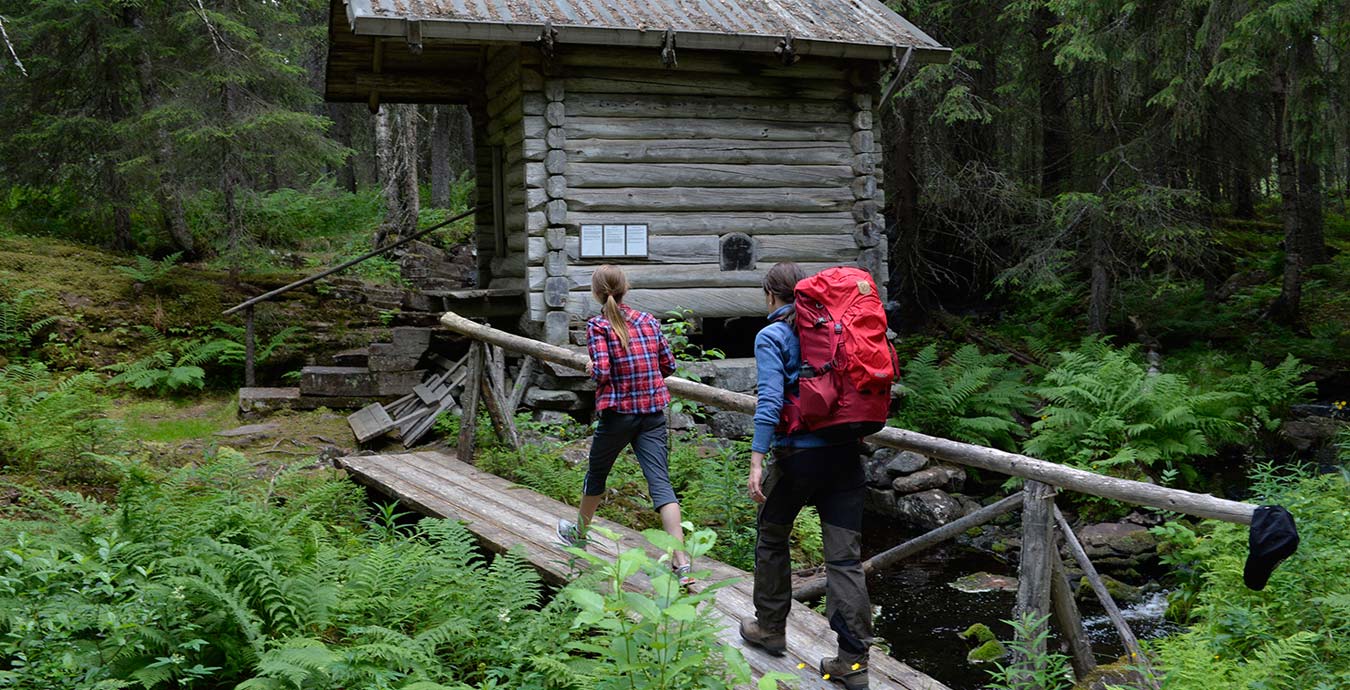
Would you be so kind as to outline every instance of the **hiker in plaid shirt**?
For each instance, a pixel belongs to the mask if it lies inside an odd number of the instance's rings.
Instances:
[[[674,356],[656,318],[622,304],[629,286],[624,272],[614,265],[597,267],[592,277],[592,294],[602,306],[602,314],[588,321],[589,373],[596,382],[596,409],[599,419],[589,455],[589,461],[577,523],[560,519],[557,533],[562,544],[584,548],[586,530],[600,504],[608,474],[623,448],[631,445],[648,484],[650,494],[665,531],[683,541],[680,505],[669,478],[665,409],[671,398],[663,378],[676,372]],[[688,554],[677,552],[671,564],[684,587],[693,583]]]

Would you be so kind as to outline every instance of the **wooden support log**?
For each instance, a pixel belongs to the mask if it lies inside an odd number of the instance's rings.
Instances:
[[[575,117],[566,119],[565,130],[567,140],[612,139],[723,139],[761,141],[851,141],[854,153],[869,152],[874,141],[869,131],[865,137],[853,135],[850,124],[829,122],[822,123],[732,119],[712,120],[688,118],[640,119],[634,118]]]
[[[1018,588],[1014,617],[1020,619],[1031,617],[1038,625],[1027,633],[1029,638],[1023,641],[1029,646],[1027,657],[1014,659],[1014,672],[1024,681],[1030,681],[1044,670],[1046,648],[1044,630],[1050,614],[1051,584],[1052,580],[1051,553],[1055,548],[1054,531],[1054,487],[1037,481],[1027,481],[1024,487],[1021,554],[1018,572]]]
[[[519,407],[528,386],[537,361],[532,355],[526,355],[523,360],[515,382],[507,401],[506,410],[508,414],[514,414]]]
[[[732,98],[713,96],[679,96],[654,94],[636,98],[628,94],[571,94],[567,100],[567,113],[573,117],[646,118],[690,117],[704,119],[744,119],[801,122],[850,122],[852,110],[842,101],[811,101],[799,100],[787,101],[769,98]],[[531,105],[527,103],[526,112],[530,112]]]
[[[939,438],[891,427],[869,436],[867,440],[878,445],[911,451],[949,462],[1038,481],[1085,494],[1206,518],[1250,525],[1255,505],[1141,482],[1111,477],[1018,454]],[[588,360],[585,355],[479,324],[448,311],[440,321],[446,328],[471,338],[501,345],[507,349],[577,369],[584,369]],[[755,397],[702,384],[673,376],[667,378],[667,384],[673,395],[726,410],[754,413]]]
[[[855,178],[851,166],[797,165],[749,165],[669,163],[665,164],[615,163],[575,163],[569,166],[568,181],[572,188],[664,187],[772,188],[791,187],[817,188],[822,187],[837,187],[852,184]]]
[[[630,211],[638,213],[650,211],[760,211],[771,210],[789,212],[828,212],[855,209],[857,205],[871,202],[856,202],[852,192],[848,187],[825,188],[760,188],[730,189],[714,187],[686,187],[664,188],[623,187],[602,189],[573,189],[566,208],[571,211]],[[869,221],[876,208],[873,203],[870,213],[859,222]]]
[[[1023,493],[1019,491],[992,504],[867,559],[863,564],[864,573],[868,574],[893,567],[905,559],[927,549],[958,536],[970,529],[984,524],[1021,506],[1023,501]],[[826,582],[823,576],[808,580],[793,592],[793,598],[802,601],[811,601],[825,594]]]
[[[1066,569],[1057,549],[1051,548],[1052,579],[1051,586],[1051,597],[1055,623],[1061,639],[1068,648],[1070,661],[1077,680],[1082,681],[1097,665],[1089,640],[1084,629],[1080,613],[1074,597],[1074,591],[1068,579]]]
[[[1158,687],[1148,659],[1144,654],[1136,638],[1080,542],[1060,510],[1054,507],[1054,519],[1071,552],[1099,600],[1120,637],[1131,662],[1145,669],[1145,679],[1154,689]]]
[[[506,407],[506,401],[502,388],[498,386],[497,380],[491,376],[485,376],[480,378],[480,392],[483,396],[485,404],[493,423],[494,430],[499,438],[514,450],[519,451],[521,447],[519,436],[514,423],[513,413],[508,411]]]
[[[583,142],[570,141],[566,149],[569,159],[575,162],[618,163],[702,163],[721,164],[838,165],[852,164],[855,155],[850,145],[840,140],[775,141],[735,139],[722,135],[715,138],[670,138],[641,140],[632,138],[590,139]],[[542,157],[546,150],[533,151],[527,141],[526,155]]]
[[[848,233],[857,224],[850,211],[826,213],[788,213],[773,211],[720,212],[684,212],[654,213],[643,211],[640,219],[661,236],[719,235],[740,232],[754,236],[767,235],[830,235]],[[569,212],[568,219],[573,225],[620,224],[632,222],[634,216],[630,213],[604,212]]]
[[[458,455],[462,461],[473,463],[479,392],[480,387],[477,382],[484,378],[485,362],[485,343],[479,340],[471,345],[468,373],[462,404],[462,411]]]

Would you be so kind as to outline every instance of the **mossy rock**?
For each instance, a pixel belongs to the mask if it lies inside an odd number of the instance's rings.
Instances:
[[[982,623],[977,623],[972,625],[963,632],[958,634],[961,639],[981,644],[996,641],[996,637],[988,626]]]
[[[1101,575],[1102,581],[1109,595],[1119,604],[1128,605],[1140,602],[1144,597],[1144,592],[1142,588],[1133,586],[1120,581],[1107,575]],[[1080,599],[1093,596],[1091,586],[1088,580],[1085,576],[1080,579],[1076,594]]]
[[[968,662],[974,665],[984,665],[992,663],[1001,659],[1007,656],[1008,652],[1005,646],[1000,642],[996,640],[991,640],[982,644],[968,653],[967,658]]]

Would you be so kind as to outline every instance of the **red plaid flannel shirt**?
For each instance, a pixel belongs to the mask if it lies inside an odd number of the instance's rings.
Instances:
[[[645,414],[663,411],[671,399],[663,377],[673,374],[676,368],[674,356],[656,318],[649,314],[631,309],[626,305],[621,305],[630,333],[629,348],[623,348],[609,321],[602,315],[590,319],[587,324],[589,353],[593,366],[592,378],[597,382],[596,401],[597,412],[612,408],[624,414]]]

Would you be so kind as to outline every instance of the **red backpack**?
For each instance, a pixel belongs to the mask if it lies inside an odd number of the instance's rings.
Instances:
[[[887,320],[874,282],[869,272],[853,267],[838,267],[825,270],[798,283],[795,290],[796,330],[800,341],[801,363],[797,394],[786,394],[779,429],[790,434],[808,430],[831,439],[848,440],[861,438],[883,428],[888,418],[892,383],[899,377],[898,357],[886,336]]]

